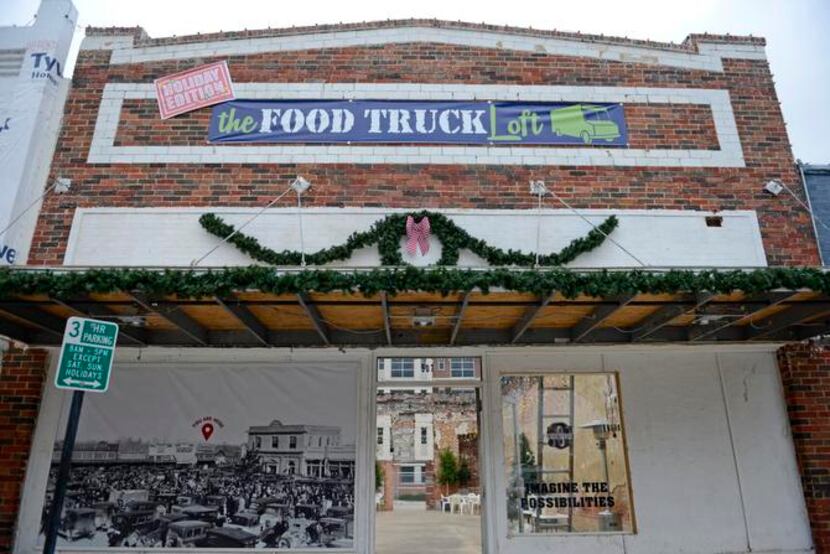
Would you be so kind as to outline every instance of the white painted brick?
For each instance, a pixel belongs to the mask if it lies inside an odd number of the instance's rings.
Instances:
[[[116,64],[169,59],[180,59],[202,55],[233,55],[265,52],[409,42],[441,42],[451,44],[535,52],[540,49],[553,54],[631,61],[649,64],[658,64],[693,69],[703,69],[722,71],[721,57],[764,59],[763,50],[743,45],[701,45],[699,54],[687,54],[646,47],[625,46],[610,44],[591,44],[575,40],[533,37],[483,31],[413,27],[405,27],[394,29],[355,30],[284,37],[270,37],[154,47],[135,48],[127,47],[114,50],[110,62]]]
[[[672,89],[637,87],[587,87],[555,86],[407,84],[384,85],[345,83],[244,83],[236,86],[238,96],[265,98],[278,96],[286,97],[323,98],[347,93],[356,97],[376,97],[396,91],[410,98],[446,98],[450,92],[461,98],[488,97],[496,99],[585,101],[585,94],[596,94],[597,101],[620,102],[641,101],[650,97],[654,101],[708,104],[712,107],[721,150],[716,152],[620,149],[616,150],[601,150],[589,148],[445,146],[369,146],[327,145],[305,146],[257,145],[241,147],[214,146],[174,147],[116,147],[112,146],[124,97],[154,98],[152,83],[109,84],[105,87],[88,159],[89,163],[145,163],[146,156],[163,156],[178,163],[215,163],[222,162],[281,163],[301,160],[313,163],[429,163],[452,164],[466,163],[550,165],[555,164],[641,166],[646,165],[681,166],[681,159],[708,167],[742,167],[745,162],[727,91],[696,89]]]
[[[133,36],[87,36],[81,41],[80,50],[111,50],[131,48],[134,43]]]

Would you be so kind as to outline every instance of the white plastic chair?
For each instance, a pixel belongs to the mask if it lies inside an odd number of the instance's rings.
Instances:
[[[471,493],[467,495],[467,500],[470,510],[470,514],[473,515],[480,514],[481,506],[481,498],[479,494]]]
[[[442,496],[440,502],[440,508],[441,512],[452,512],[452,503],[450,498],[446,496]]]

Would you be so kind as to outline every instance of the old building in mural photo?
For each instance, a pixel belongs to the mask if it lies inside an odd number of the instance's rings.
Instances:
[[[314,392],[316,386],[328,386],[346,392],[352,384],[349,372],[310,368],[282,370],[278,380],[261,369],[246,370],[244,382],[209,380],[209,374],[185,371],[161,374],[152,370],[134,373],[132,382],[121,382],[87,406],[72,453],[72,463],[58,536],[58,546],[89,547],[227,547],[262,548],[351,547],[353,539],[355,443],[353,399],[346,394],[338,403]],[[50,501],[54,497],[63,441],[55,441],[41,530],[46,532]],[[263,407],[245,410],[245,406],[223,407],[219,397],[233,393]],[[250,425],[261,420],[268,407],[283,418],[311,423],[286,425],[275,419],[269,425]],[[272,404],[268,400],[290,392],[297,396],[295,401]],[[140,389],[155,391],[150,398],[134,394]],[[157,417],[140,416],[148,410]]]
[[[23,554],[330,549],[353,554],[672,554],[830,554],[827,450],[830,389],[830,170],[826,140],[830,6],[824,0],[713,0],[688,7],[599,0],[591,6],[517,1],[514,5],[426,0],[418,5],[318,0],[294,5],[257,0],[120,3],[97,0],[8,0],[0,3],[0,553]]]

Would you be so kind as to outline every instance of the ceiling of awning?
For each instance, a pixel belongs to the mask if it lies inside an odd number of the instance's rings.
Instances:
[[[65,287],[55,294],[0,289],[0,335],[32,345],[59,345],[67,318],[78,315],[120,323],[119,346],[161,345],[203,347],[372,346],[515,344],[541,344],[687,343],[800,340],[830,332],[830,295],[807,288],[777,288],[764,292],[735,290],[728,293],[688,292],[599,295],[524,292],[505,290],[447,292],[393,290],[368,293],[339,291],[280,293],[262,291],[246,286],[207,296],[151,293],[140,289],[120,290],[112,285],[84,286],[89,292],[78,293],[78,287]]]

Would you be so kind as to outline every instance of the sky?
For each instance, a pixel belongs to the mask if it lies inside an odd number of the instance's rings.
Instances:
[[[830,124],[830,0],[696,0],[689,2],[666,0],[595,0],[591,2],[512,0],[508,3],[476,0],[419,0],[415,3],[371,0],[305,0],[298,2],[283,0],[234,0],[230,2],[214,0],[73,0],[79,12],[79,30],[67,67],[70,71],[85,26],[141,26],[153,37],[224,31],[410,18],[432,18],[609,35],[669,42],[681,42],[690,33],[708,33],[764,36],[767,40],[767,53],[795,156],[807,163],[830,164],[830,141],[826,132]],[[39,4],[39,0],[0,0],[0,25],[29,23]]]
[[[357,412],[357,376],[352,366],[328,362],[324,364],[256,365],[229,372],[223,366],[204,366],[200,364],[178,364],[174,367],[150,365],[140,367],[120,366],[107,394],[86,394],[78,432],[78,441],[114,441],[139,438],[145,441],[202,443],[206,442],[201,430],[202,421],[214,421],[214,433],[206,441],[212,444],[242,444],[246,442],[249,427],[267,425],[277,419],[287,426],[296,424],[334,426],[341,428],[341,444],[354,444],[356,440]],[[62,422],[56,429],[64,429],[67,412],[65,404]],[[65,403],[69,403],[70,395],[65,394]]]

